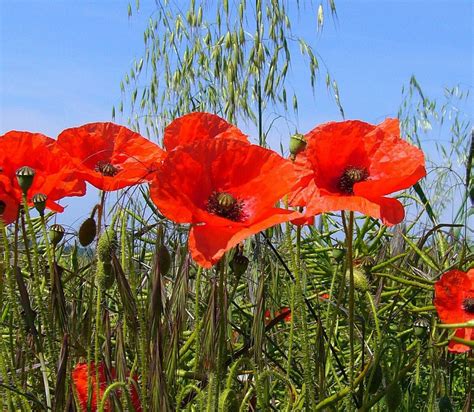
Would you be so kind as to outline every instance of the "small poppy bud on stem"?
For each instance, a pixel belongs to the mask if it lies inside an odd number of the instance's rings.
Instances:
[[[161,275],[166,275],[168,272],[171,266],[171,257],[169,252],[166,246],[162,245],[158,247],[157,254],[157,261],[159,270]]]
[[[290,157],[294,160],[297,154],[305,150],[307,143],[305,137],[301,134],[298,134],[298,133],[291,136],[289,144],[289,150],[291,155]]]
[[[27,166],[23,166],[16,171],[17,180],[20,187],[24,194],[25,194],[32,185],[35,174],[35,170],[32,168]]]
[[[32,199],[34,206],[38,212],[42,215],[43,215],[46,207],[46,203],[47,197],[45,194],[39,193],[34,195]]]
[[[249,263],[249,259],[245,256],[241,254],[235,254],[232,259],[229,263],[229,265],[233,271],[236,276],[241,276],[247,270]]]
[[[92,243],[95,238],[97,230],[97,226],[95,221],[92,217],[85,220],[80,227],[79,232],[79,241],[81,245],[85,247]]]
[[[64,236],[65,232],[64,227],[61,225],[57,224],[53,224],[50,228],[49,234],[50,242],[51,242],[53,246],[55,246],[60,243]]]

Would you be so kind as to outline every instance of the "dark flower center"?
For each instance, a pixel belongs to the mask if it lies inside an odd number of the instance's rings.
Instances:
[[[340,178],[339,177],[338,187],[343,193],[348,194],[353,194],[353,187],[355,183],[361,182],[367,180],[369,174],[365,168],[361,167],[348,166],[344,171]]]
[[[234,198],[231,194],[224,192],[212,192],[207,202],[206,208],[208,212],[228,219],[234,221],[240,221],[244,218],[243,207],[243,202]]]
[[[99,172],[104,176],[114,177],[119,171],[119,169],[111,164],[111,163],[104,161],[100,161],[96,164],[95,169],[95,170]]]
[[[1,216],[4,212],[6,208],[6,204],[5,202],[0,200],[0,214]]]
[[[470,314],[474,314],[474,297],[467,297],[463,302],[463,307],[466,312]]]

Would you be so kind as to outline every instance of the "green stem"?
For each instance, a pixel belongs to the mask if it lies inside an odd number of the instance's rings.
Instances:
[[[349,222],[346,235],[347,249],[347,265],[349,269],[349,317],[348,315],[349,326],[350,359],[349,370],[349,382],[351,390],[354,390],[354,366],[355,362],[354,360],[355,356],[354,349],[354,337],[355,333],[354,324],[354,304],[355,296],[354,291],[355,291],[353,267],[353,241],[354,219],[354,212],[349,212]]]

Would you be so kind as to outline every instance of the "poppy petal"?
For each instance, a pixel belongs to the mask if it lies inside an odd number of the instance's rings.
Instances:
[[[174,120],[165,128],[163,142],[164,146],[167,151],[171,151],[177,147],[193,143],[197,141],[216,138],[234,139],[248,143],[248,137],[237,128],[215,114],[199,112],[194,112],[183,116]]]
[[[448,351],[455,353],[464,353],[473,349],[469,346],[451,339],[448,345]],[[474,328],[460,328],[456,330],[455,336],[462,339],[474,341]]]
[[[300,216],[297,212],[284,209],[272,209],[267,212],[265,217],[251,226],[250,227],[198,225],[192,227],[189,237],[189,246],[193,259],[200,265],[205,268],[210,268],[220,260],[225,252],[252,235],[277,224],[285,222]]]

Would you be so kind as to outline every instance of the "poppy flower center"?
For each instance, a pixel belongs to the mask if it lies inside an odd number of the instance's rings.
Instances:
[[[474,297],[467,297],[463,302],[463,307],[466,312],[470,314],[474,314]]]
[[[208,212],[228,219],[234,221],[240,221],[244,218],[243,209],[243,202],[234,198],[231,194],[224,192],[218,192],[214,191],[210,196],[207,203],[206,207]]]
[[[96,171],[101,173],[104,176],[112,177],[116,175],[119,171],[119,169],[111,164],[111,163],[104,161],[100,161],[96,164],[95,169]]]
[[[338,187],[343,193],[348,194],[354,194],[353,189],[354,184],[360,182],[367,180],[369,174],[365,168],[361,167],[348,166],[344,171],[340,178],[339,177]]]
[[[0,214],[1,216],[4,212],[6,208],[6,204],[5,202],[0,200]]]

